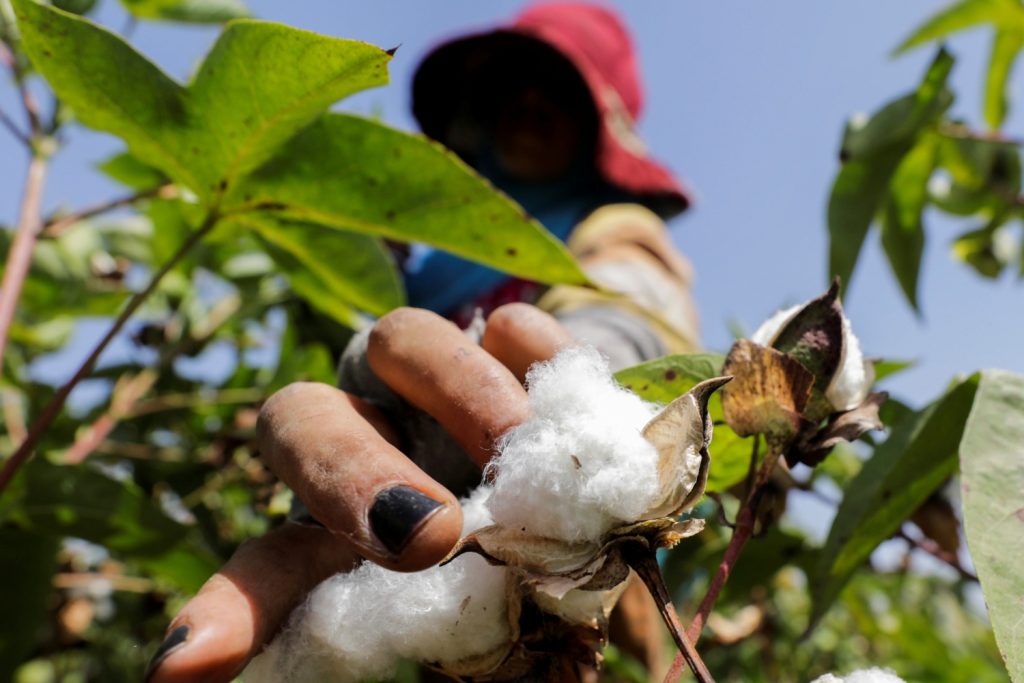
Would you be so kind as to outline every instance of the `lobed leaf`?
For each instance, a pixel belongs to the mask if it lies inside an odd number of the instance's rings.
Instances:
[[[896,48],[895,54],[901,53],[923,44],[941,39],[953,33],[987,23],[1000,24],[1020,21],[1021,17],[1020,4],[1014,0],[962,0],[946,7],[917,28]]]
[[[1021,628],[1021,615],[1024,604],[1024,431],[1024,376],[1004,371],[984,371],[981,377],[960,445],[960,463],[964,526],[967,541],[982,588],[996,640],[1012,680],[1024,682],[1024,632]]]
[[[911,413],[895,425],[887,440],[877,448],[861,470],[845,487],[843,498],[816,566],[811,574],[812,604],[809,628],[813,627],[824,614],[851,577],[881,542],[889,538],[918,507],[956,470],[958,445],[978,386],[978,375],[957,383],[942,397],[922,411]]]

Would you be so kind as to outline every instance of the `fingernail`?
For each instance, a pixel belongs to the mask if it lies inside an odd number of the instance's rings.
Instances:
[[[149,681],[151,677],[163,661],[174,651],[181,645],[185,643],[189,634],[189,627],[186,625],[180,625],[171,631],[165,638],[151,660],[145,672],[144,681]]]
[[[379,492],[369,512],[368,518],[373,533],[388,550],[394,554],[399,554],[422,523],[433,513],[441,508],[443,504],[410,487],[404,486],[397,486]]]

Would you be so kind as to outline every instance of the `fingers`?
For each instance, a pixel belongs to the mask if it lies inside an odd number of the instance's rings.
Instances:
[[[520,382],[524,382],[528,368],[536,362],[550,359],[559,350],[574,343],[568,331],[551,315],[533,306],[523,303],[512,303],[499,307],[489,316],[481,344],[482,348],[507,367]]]
[[[340,539],[346,539],[364,556],[388,568],[403,571],[417,570],[435,564],[451,549],[461,534],[462,516],[458,502],[450,492],[417,467],[379,433],[384,419],[370,406],[341,391],[325,384],[295,383],[277,392],[263,405],[257,429],[262,458],[305,504],[313,516]]]
[[[504,365],[471,341],[452,323],[428,311],[406,308],[390,313],[378,322],[370,335],[367,355],[370,366],[376,375],[410,403],[434,417],[478,464],[484,465],[493,454],[494,441],[503,433],[528,418],[529,410],[525,392],[516,378]]]
[[[287,524],[259,539],[243,544],[228,563],[206,583],[197,595],[186,604],[167,630],[167,635],[153,659],[146,677],[147,683],[216,683],[230,681],[280,628],[290,613],[318,583],[334,573],[351,569],[357,556],[325,529]]]

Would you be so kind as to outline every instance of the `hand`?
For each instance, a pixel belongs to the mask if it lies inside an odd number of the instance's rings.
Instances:
[[[350,570],[363,558],[398,571],[413,571],[433,565],[446,555],[461,535],[462,515],[456,496],[416,466],[398,449],[395,429],[375,407],[324,383],[295,383],[274,394],[262,407],[257,432],[260,451],[267,464],[296,494],[325,528],[288,524],[242,545],[222,570],[213,576],[173,620],[146,676],[149,683],[230,681],[270,640],[309,591],[332,574]],[[368,361],[375,374],[405,400],[434,417],[481,468],[491,456],[496,438],[528,417],[529,408],[522,382],[531,363],[548,358],[573,340],[554,318],[526,304],[510,304],[497,309],[489,318],[481,346],[474,345],[455,325],[432,313],[415,309],[398,309],[378,321],[369,336]]]

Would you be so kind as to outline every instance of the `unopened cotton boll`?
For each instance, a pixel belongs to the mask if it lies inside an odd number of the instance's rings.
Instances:
[[[850,410],[860,405],[866,398],[874,381],[875,376],[873,364],[864,358],[859,341],[853,332],[849,321],[844,314],[842,319],[843,353],[839,366],[831,380],[825,393],[826,398],[835,411],[840,412]],[[751,337],[751,341],[762,346],[771,347],[782,330],[797,314],[805,305],[801,304],[777,312],[768,318],[755,332]]]
[[[656,414],[658,409],[615,383],[605,360],[591,347],[565,349],[552,360],[532,367],[527,376],[528,395],[533,417],[508,432],[500,444],[500,454],[488,467],[495,475],[494,492],[487,503],[495,522],[505,527],[564,541],[597,541],[613,527],[640,519],[658,493],[656,449],[640,434],[645,425]]]
[[[288,626],[244,672],[245,683],[296,683],[328,680],[342,682],[391,677],[400,659],[436,662],[453,662],[464,658],[483,655],[503,646],[511,639],[506,615],[505,568],[490,566],[482,557],[466,554],[445,565],[411,573],[392,572],[368,561],[349,574],[338,574],[321,583],[292,617]],[[492,489],[482,486],[463,502],[464,534],[491,523],[485,503]]]
[[[838,677],[833,674],[827,674],[816,679],[811,683],[905,683],[904,680],[890,671],[877,668],[854,671],[844,677]]]

